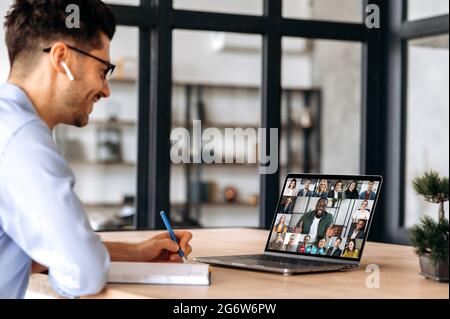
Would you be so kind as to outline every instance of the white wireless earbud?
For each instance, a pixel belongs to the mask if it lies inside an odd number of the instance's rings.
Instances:
[[[64,69],[70,81],[74,81],[74,77],[72,73],[65,62],[63,61],[59,63],[61,64],[61,65]]]

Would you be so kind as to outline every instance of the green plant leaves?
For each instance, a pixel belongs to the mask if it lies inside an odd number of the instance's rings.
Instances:
[[[425,173],[421,176],[414,178],[412,182],[414,190],[420,195],[424,196],[426,200],[437,203],[447,201],[449,198],[449,181],[448,177],[440,177],[436,171],[431,170]]]
[[[440,262],[448,262],[449,254],[449,223],[447,219],[444,219],[437,222],[429,216],[422,217],[421,223],[410,228],[410,239],[413,245],[416,249],[416,253],[421,256],[425,255],[429,257],[433,264]]]

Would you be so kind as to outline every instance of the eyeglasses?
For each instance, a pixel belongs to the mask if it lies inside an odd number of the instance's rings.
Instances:
[[[104,80],[109,79],[112,75],[116,67],[117,66],[107,61],[93,55],[77,48],[69,45],[67,45],[68,48],[88,57],[92,58],[103,64],[108,67],[104,70]],[[48,53],[50,53],[51,49],[51,47],[43,50],[43,52]]]

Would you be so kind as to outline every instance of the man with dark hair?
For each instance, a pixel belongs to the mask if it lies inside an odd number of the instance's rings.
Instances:
[[[282,232],[278,232],[277,234],[276,232],[276,237],[269,243],[269,247],[268,248],[272,250],[281,250],[282,247],[284,242],[283,234]]]
[[[297,250],[298,243],[297,238],[298,235],[294,233],[292,233],[289,235],[289,239],[287,244],[282,247],[282,250],[289,252],[296,252]]]
[[[110,42],[114,35],[116,26],[114,16],[107,6],[98,0],[16,0],[6,17],[5,26],[5,37],[11,68],[7,88],[12,89],[11,84],[25,93],[36,111],[51,131],[59,123],[82,127],[88,125],[88,117],[93,108],[93,104],[102,98],[109,98],[110,92],[107,78],[115,67],[109,61]],[[66,23],[67,15],[65,11],[68,4],[76,4],[80,9],[80,28],[67,28]]]
[[[349,233],[350,237],[350,239],[364,239],[365,237],[365,232],[366,220],[362,219],[360,219],[356,224],[354,229],[353,232]]]
[[[296,233],[304,234],[308,234],[311,238],[311,242],[316,242],[323,238],[331,237],[336,234],[337,230],[333,225],[333,215],[326,211],[328,200],[327,198],[320,198],[317,202],[314,210],[311,210],[302,216],[292,230]]]
[[[337,257],[341,255],[342,251],[340,248],[340,244],[342,243],[342,237],[341,239],[340,237],[336,239],[334,243],[334,247],[329,247],[326,253],[327,256],[332,256]]]
[[[311,249],[311,245],[309,244],[310,240],[310,236],[309,235],[305,235],[303,239],[303,243],[302,244],[298,246],[298,252],[303,253],[310,253]]]
[[[311,180],[310,179],[306,179],[304,183],[304,185],[303,189],[299,192],[298,196],[309,197],[313,196],[314,194],[312,190],[310,190],[311,182]]]
[[[114,36],[116,25],[113,14],[107,6],[99,0],[16,0],[5,18],[5,35],[11,67],[8,82],[0,87],[0,298],[23,298],[27,288],[30,272],[42,272],[48,269],[50,281],[56,291],[62,295],[71,297],[97,293],[104,287],[110,261],[179,261],[178,245],[165,233],[136,244],[114,243],[102,243],[90,226],[81,202],[73,192],[74,180],[73,174],[64,158],[60,155],[52,137],[52,130],[60,123],[81,127],[86,126],[94,104],[110,95],[108,77],[115,68],[109,61],[110,42]],[[79,28],[67,28],[67,5],[78,6],[80,14]],[[184,231],[177,231],[177,236],[182,250],[188,255],[191,250],[189,244],[192,234]]]
[[[374,181],[369,181],[367,190],[360,193],[359,199],[370,200],[375,200],[376,194],[376,193],[373,189],[374,185]]]

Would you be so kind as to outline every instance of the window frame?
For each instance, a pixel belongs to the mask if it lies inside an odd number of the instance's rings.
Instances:
[[[383,40],[385,48],[382,59],[386,62],[382,64],[386,78],[384,89],[386,114],[385,129],[387,137],[385,147],[386,181],[384,191],[385,196],[384,201],[383,223],[385,230],[381,237],[383,241],[402,244],[409,244],[409,233],[405,223],[405,199],[406,171],[407,111],[408,67],[408,41],[415,39],[445,34],[449,33],[449,14],[417,20],[407,20],[407,0],[400,1],[388,1],[384,13],[384,21]]]
[[[283,36],[359,42],[363,44],[362,75],[362,129],[361,133],[360,174],[380,174],[385,176],[385,188],[381,195],[370,238],[377,241],[405,242],[405,230],[400,227],[402,219],[402,208],[405,151],[401,146],[405,140],[405,91],[406,69],[405,40],[413,38],[448,33],[448,15],[414,21],[405,21],[406,1],[363,0],[363,17],[367,16],[364,8],[370,4],[377,4],[381,11],[381,29],[368,29],[364,23],[352,23],[282,18],[282,0],[263,0],[263,16],[193,11],[174,9],[172,0],[141,0],[140,6],[110,5],[117,19],[118,25],[139,27],[139,75],[138,80],[139,100],[137,187],[137,210],[135,225],[137,229],[164,229],[158,213],[170,207],[170,142],[172,74],[172,34],[174,29],[232,32],[263,35],[261,98],[261,128],[281,128],[281,80],[282,40]],[[260,228],[270,227],[279,196],[280,174],[279,170],[274,174],[260,176]],[[391,211],[400,211],[399,215],[387,213]],[[266,144],[271,139],[267,135]]]

